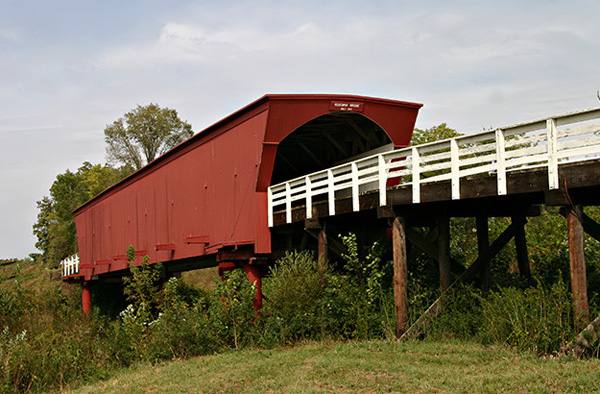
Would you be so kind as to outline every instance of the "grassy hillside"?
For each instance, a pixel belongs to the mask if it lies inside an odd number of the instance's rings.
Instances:
[[[247,350],[160,364],[153,366],[148,364],[120,372],[110,380],[81,388],[78,393],[123,393],[238,392],[421,392],[600,392],[600,360],[579,361],[567,359],[545,359],[529,354],[521,354],[501,346],[486,347],[476,344],[463,343],[415,342],[401,343],[381,341],[370,342],[311,344],[273,350]]]
[[[36,292],[42,292],[60,287],[64,289],[69,289],[69,285],[64,285],[60,279],[60,269],[50,269],[44,265],[27,259],[25,260],[17,260],[11,261],[5,260],[0,263],[0,289],[10,291],[15,289],[17,283],[24,288]]]

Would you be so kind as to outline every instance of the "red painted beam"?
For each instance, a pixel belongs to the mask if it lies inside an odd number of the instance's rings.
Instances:
[[[233,270],[237,268],[238,266],[236,263],[232,262],[219,262],[218,267],[218,273],[220,277],[222,277],[224,273]]]
[[[173,243],[167,243],[165,244],[156,244],[155,246],[155,250],[158,251],[174,251],[176,247],[177,246]]]
[[[209,239],[208,235],[190,235],[186,237],[186,243],[189,244],[209,244]]]

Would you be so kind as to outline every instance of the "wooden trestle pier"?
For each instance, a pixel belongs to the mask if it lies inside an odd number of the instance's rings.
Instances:
[[[567,223],[571,287],[577,327],[582,328],[589,320],[584,249],[584,231],[600,242],[600,225],[583,213],[583,206],[600,205],[600,109],[596,108],[432,143],[388,151],[347,163],[271,186],[268,191],[269,225],[276,231],[301,224],[306,229],[318,229],[319,259],[326,258],[327,248],[326,224],[347,220],[376,219],[391,227],[393,248],[394,290],[397,315],[397,336],[402,336],[407,331],[407,241],[438,261],[441,290],[446,291],[455,279],[478,278],[483,289],[490,286],[490,260],[513,239],[520,273],[527,278],[530,274],[525,229],[528,217],[539,215],[542,206],[560,206]],[[451,217],[475,217],[478,257],[468,268],[464,268],[453,278],[453,263],[450,253],[450,221]],[[511,224],[494,240],[489,240],[488,221],[490,217],[511,217]],[[429,235],[425,236],[414,227],[430,227]]]

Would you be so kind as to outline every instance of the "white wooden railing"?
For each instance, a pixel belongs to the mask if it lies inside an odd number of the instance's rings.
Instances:
[[[69,257],[61,261],[60,265],[62,266],[62,270],[63,276],[67,276],[79,273],[79,257],[76,253],[75,255]]]
[[[388,180],[396,180],[398,186],[412,186],[412,203],[420,203],[422,184],[451,180],[452,200],[460,199],[460,179],[480,174],[496,174],[498,195],[506,195],[506,173],[543,167],[547,169],[549,190],[559,188],[558,168],[560,164],[600,159],[600,107],[585,110],[458,137],[372,155],[268,187],[268,225],[272,228],[274,212],[285,209],[287,223],[292,223],[292,207],[304,205],[306,210],[306,218],[311,218],[314,197],[328,200],[329,215],[335,215],[335,198],[352,197],[353,211],[359,211],[359,195],[378,190],[380,206],[385,206],[387,202],[386,195]]]

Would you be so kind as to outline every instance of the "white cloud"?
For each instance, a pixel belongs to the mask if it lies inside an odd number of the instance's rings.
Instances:
[[[0,42],[4,41],[11,42],[16,42],[18,41],[20,37],[16,29],[6,29],[0,28]]]

